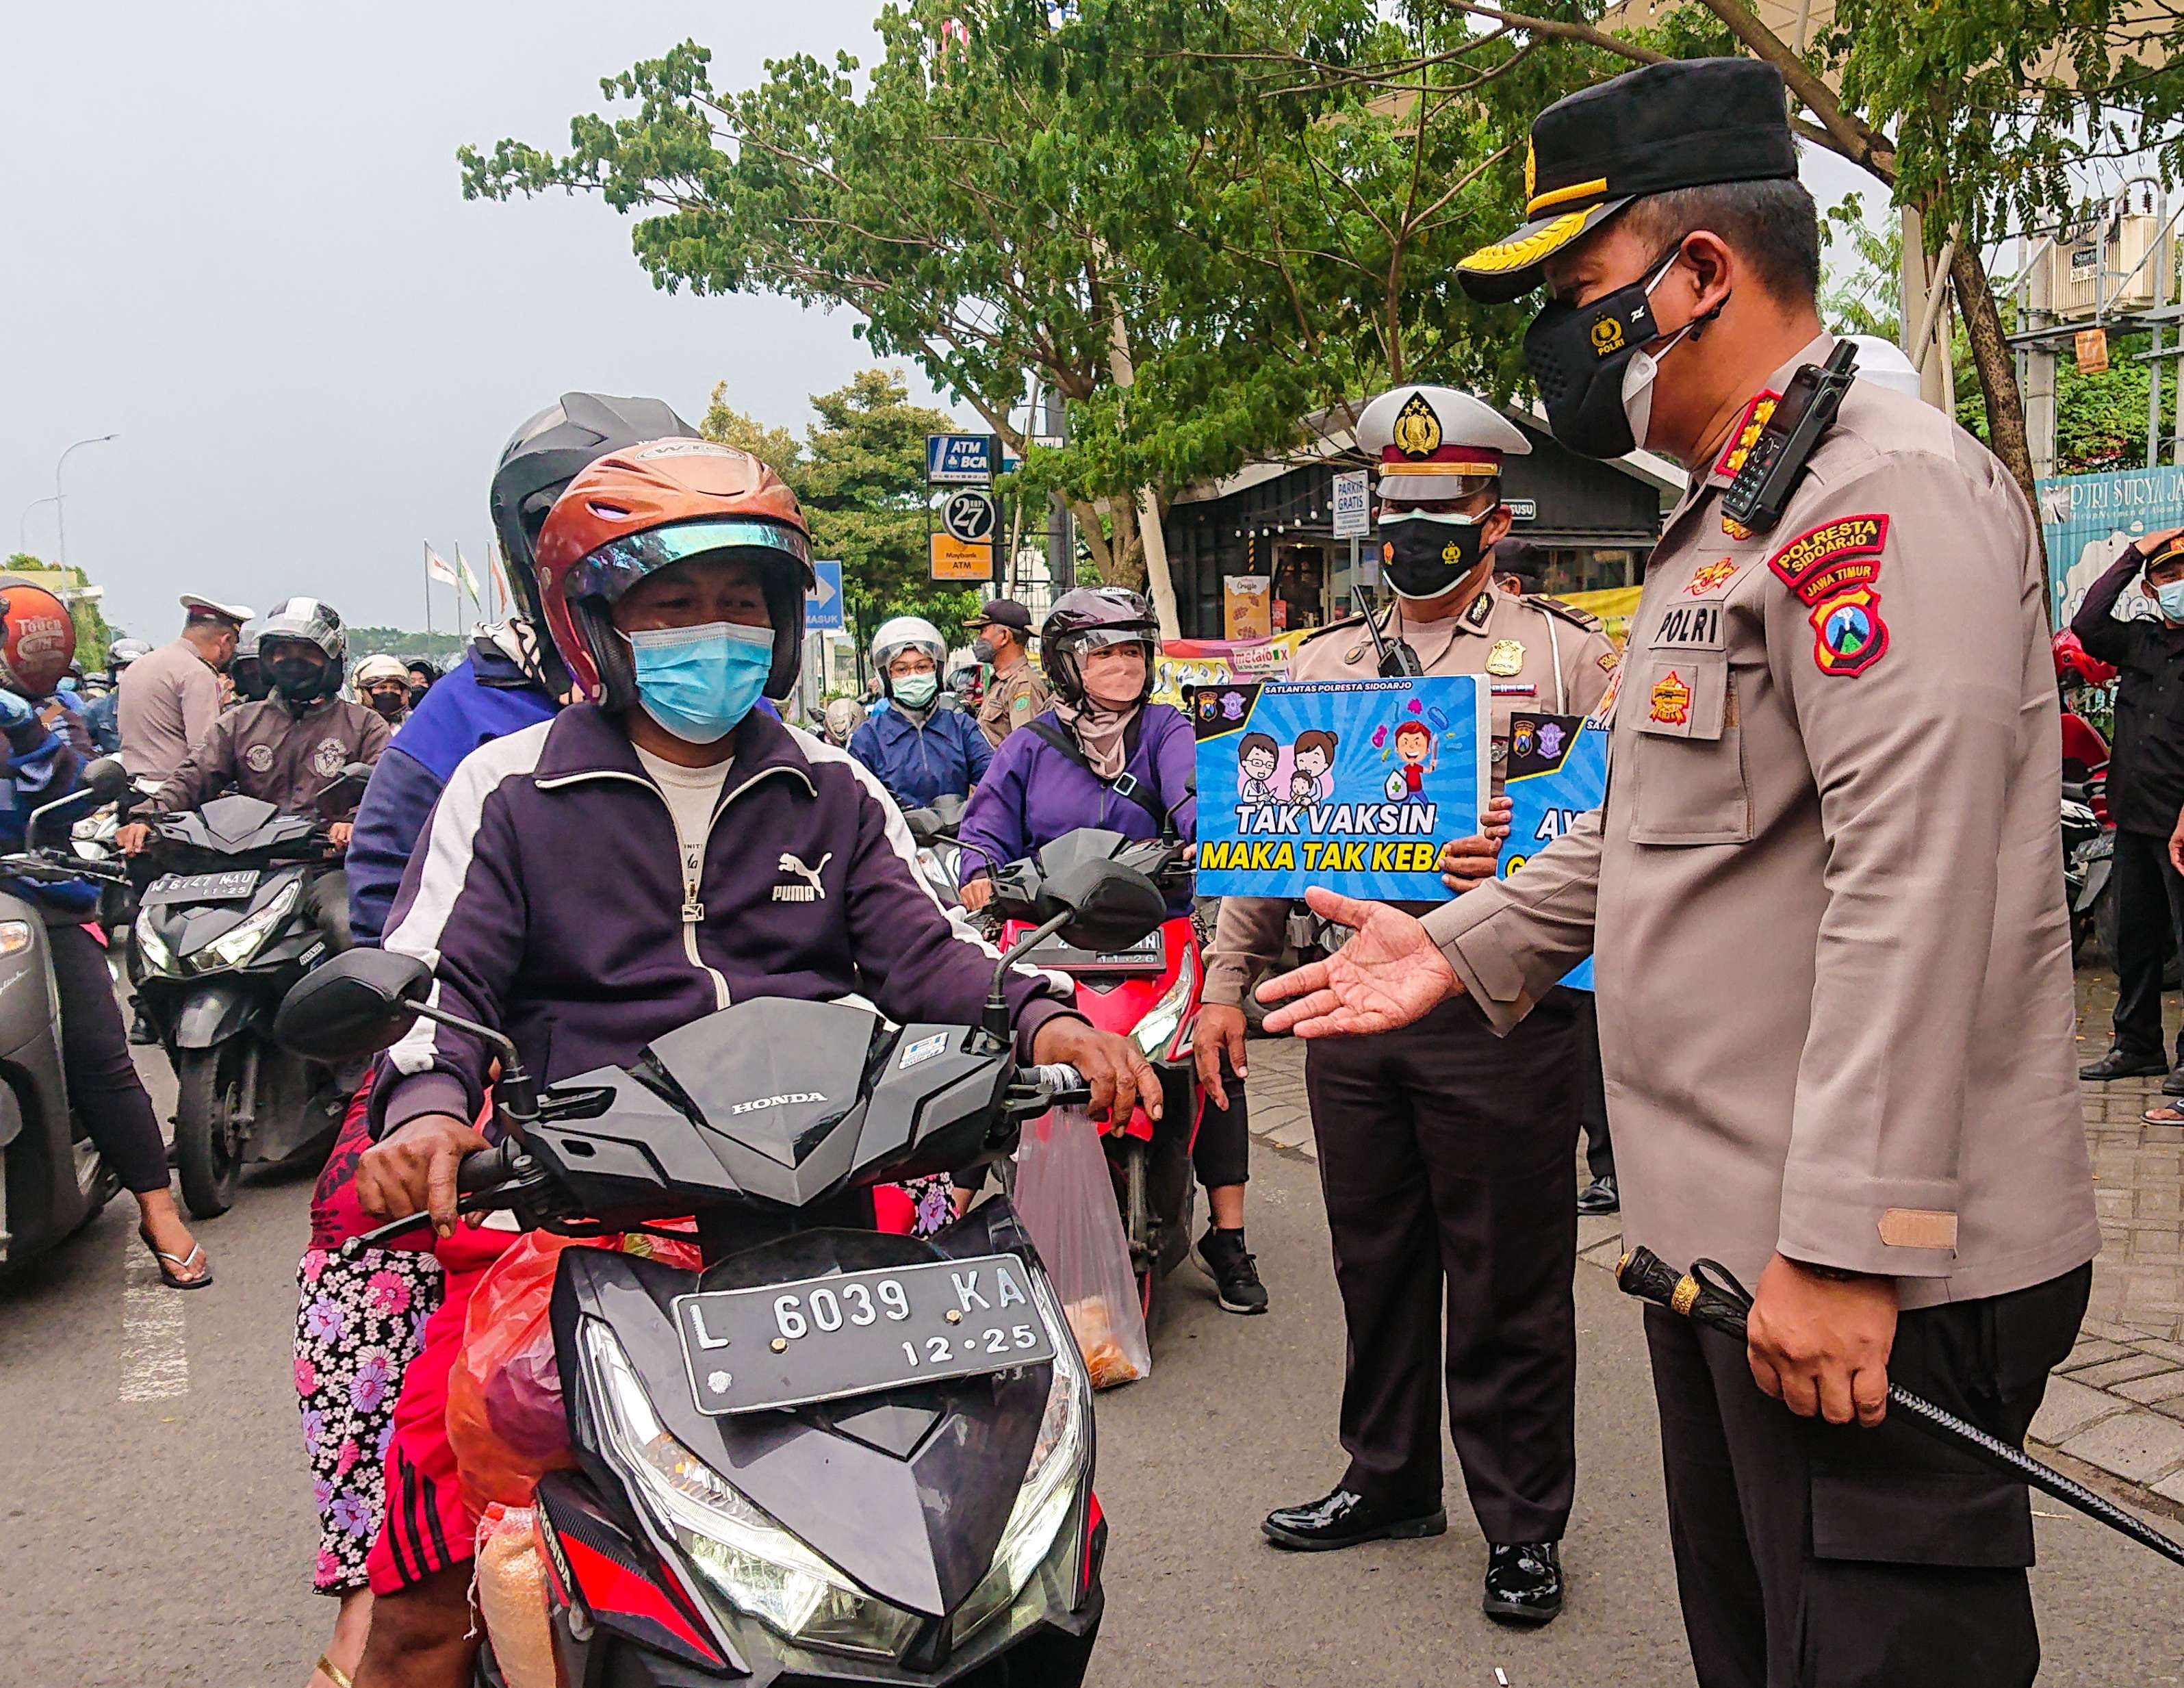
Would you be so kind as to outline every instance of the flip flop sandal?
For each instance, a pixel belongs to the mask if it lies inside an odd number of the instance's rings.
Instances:
[[[193,1279],[185,1279],[177,1275],[178,1271],[203,1258],[204,1252],[201,1243],[195,1244],[187,1256],[178,1257],[159,1251],[148,1234],[140,1228],[139,1239],[153,1256],[164,1284],[172,1289],[187,1291],[209,1287],[214,1280],[214,1274],[208,1260],[202,1275]]]
[[[338,1688],[354,1688],[351,1676],[332,1662],[329,1657],[322,1653],[318,1659],[315,1669]]]
[[[2141,1122],[2145,1124],[2173,1128],[2184,1126],[2184,1104],[2158,1104],[2146,1111],[2140,1116]]]

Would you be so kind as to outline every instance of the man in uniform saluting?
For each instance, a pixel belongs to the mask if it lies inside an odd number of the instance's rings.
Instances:
[[[1885,1413],[1890,1377],[2013,1444],[2022,1440],[2053,1367],[2073,1345],[2098,1242],[2073,1058],[2073,983],[2053,809],[2060,758],[2040,549],[2028,504],[2003,465],[1947,416],[1880,384],[1855,382],[1798,472],[1796,433],[1768,434],[1777,397],[1834,350],[1814,311],[1819,242],[1774,70],[1747,60],[1652,65],[1564,99],[1534,123],[1525,227],[1460,266],[1468,291],[1491,301],[1549,287],[1525,346],[1554,432],[1574,449],[1611,457],[1640,443],[1679,459],[1694,478],[1652,560],[1620,676],[1606,805],[1508,879],[1481,883],[1424,920],[1313,893],[1322,913],[1361,928],[1345,951],[1266,989],[1305,999],[1269,1019],[1306,1036],[1387,1031],[1462,997],[1507,1033],[1577,958],[1593,952],[1626,1236],[1679,1266],[1710,1256],[1756,1290],[1746,1344],[1652,1308],[1646,1314],[1681,1604],[1702,1688],[2008,1688],[2033,1680],[2039,1651],[2025,1574],[2034,1543],[2026,1490]]]
[[[1490,1546],[1484,1609],[1497,1618],[1543,1624],[1563,1603],[1558,1548],[1573,1501],[1575,1352],[1572,1279],[1575,1245],[1572,1010],[1564,994],[1502,1041],[1473,1003],[1450,1001],[1416,1028],[1309,1050],[1306,1074],[1349,1344],[1340,1429],[1350,1468],[1328,1496],[1273,1513],[1264,1533],[1284,1548],[1321,1550],[1444,1532],[1440,1429],[1443,1369],[1450,1424],[1474,1511]],[[1555,600],[1503,593],[1493,583],[1493,549],[1512,521],[1500,498],[1502,460],[1531,449],[1521,432],[1475,397],[1443,387],[1407,386],[1379,396],[1360,415],[1358,444],[1379,460],[1381,570],[1397,601],[1382,616],[1336,622],[1300,646],[1290,679],[1322,682],[1382,674],[1383,654],[1407,645],[1429,675],[1482,675],[1491,687],[1493,783],[1499,791],[1513,713],[1587,714],[1602,697],[1618,659],[1595,618]],[[1244,992],[1281,953],[1289,904],[1279,899],[1223,899],[1195,1042],[1202,1081],[1222,1097],[1221,1056],[1245,1073]]]

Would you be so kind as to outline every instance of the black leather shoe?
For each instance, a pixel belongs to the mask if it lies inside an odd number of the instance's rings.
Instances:
[[[1611,1173],[1593,1180],[1577,1199],[1577,1211],[1580,1215],[1595,1216],[1614,1214],[1619,1212],[1619,1195],[1615,1176]]]
[[[2172,1097],[2184,1097],[2184,1064],[2180,1064],[2176,1068],[2171,1071],[2161,1087],[2162,1094]]]
[[[1443,1535],[1448,1527],[1446,1511],[1437,1507],[1421,1513],[1412,1504],[1377,1501],[1340,1487],[1318,1501],[1275,1510],[1262,1522],[1262,1532],[1276,1546],[1292,1551],[1313,1552],[1337,1550],[1383,1539],[1417,1539]]]
[[[1557,1541],[1537,1543],[1490,1545],[1490,1559],[1485,1579],[1483,1611],[1496,1621],[1535,1625],[1549,1623],[1559,1614],[1563,1605],[1563,1590]]]
[[[2159,1056],[2134,1056],[2119,1049],[2113,1048],[2098,1061],[2081,1067],[2079,1076],[2082,1081],[2106,1081],[2131,1078],[2163,1076],[2170,1072],[2168,1062]]]

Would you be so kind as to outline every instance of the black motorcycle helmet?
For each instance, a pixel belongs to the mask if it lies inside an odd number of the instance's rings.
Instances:
[[[1138,702],[1142,704],[1154,688],[1159,643],[1158,624],[1149,603],[1139,594],[1117,587],[1072,588],[1056,601],[1040,629],[1040,664],[1057,695],[1071,705],[1082,707],[1086,699],[1080,665],[1084,651],[1115,643],[1139,643],[1145,647],[1145,679]]]
[[[604,453],[666,437],[696,437],[698,432],[662,400],[571,392],[519,426],[504,449],[491,482],[489,506],[510,583],[538,637],[529,643],[541,671],[535,676],[555,698],[565,696],[574,683],[546,631],[545,607],[537,576],[535,555],[538,535],[557,497],[577,472]]]

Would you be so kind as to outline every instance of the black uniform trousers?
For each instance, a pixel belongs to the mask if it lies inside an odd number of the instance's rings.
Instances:
[[[1340,1437],[1351,1460],[1343,1486],[1362,1494],[1431,1511],[1442,1497],[1441,1400],[1445,1375],[1448,1422],[1475,1516],[1490,1542],[1558,1540],[1567,1524],[1574,1492],[1575,1346],[1573,1280],[1576,1234],[1571,1013],[1567,1003],[1544,1002],[1505,1039],[1496,1037],[1473,1002],[1457,997],[1409,1028],[1374,1037],[1315,1040],[1307,1046],[1306,1078],[1348,1341]]]
[[[1661,1429],[1671,1535],[1685,1622],[1699,1688],[2020,1688],[2034,1680],[2040,1654],[2025,1569],[2034,1560],[2029,1492],[1895,1415],[1872,1430],[1798,1418],[1755,1385],[1741,1341],[1651,1306],[1646,1316]],[[2021,1444],[2053,1368],[2073,1347],[2090,1290],[2091,1265],[2013,1294],[1912,1310],[1901,1314],[1890,1362],[1890,1379],[2013,1444]]]
[[[2120,829],[2114,834],[2113,866],[2117,918],[2116,955],[2119,994],[2114,1014],[2114,1046],[2135,1057],[2170,1061],[2163,1031],[2162,978],[2167,960],[2184,942],[2184,883],[2169,858],[2167,837]],[[2184,1025],[2179,1025],[2176,1060],[2184,1063]]]
[[[1552,994],[1568,996],[1574,1010],[1574,1037],[1577,1065],[1573,1084],[1578,1121],[1585,1134],[1587,1169],[1594,1180],[1613,1177],[1615,1172],[1604,1084],[1604,1070],[1600,1048],[1596,1000],[1593,993],[1557,986]]]

